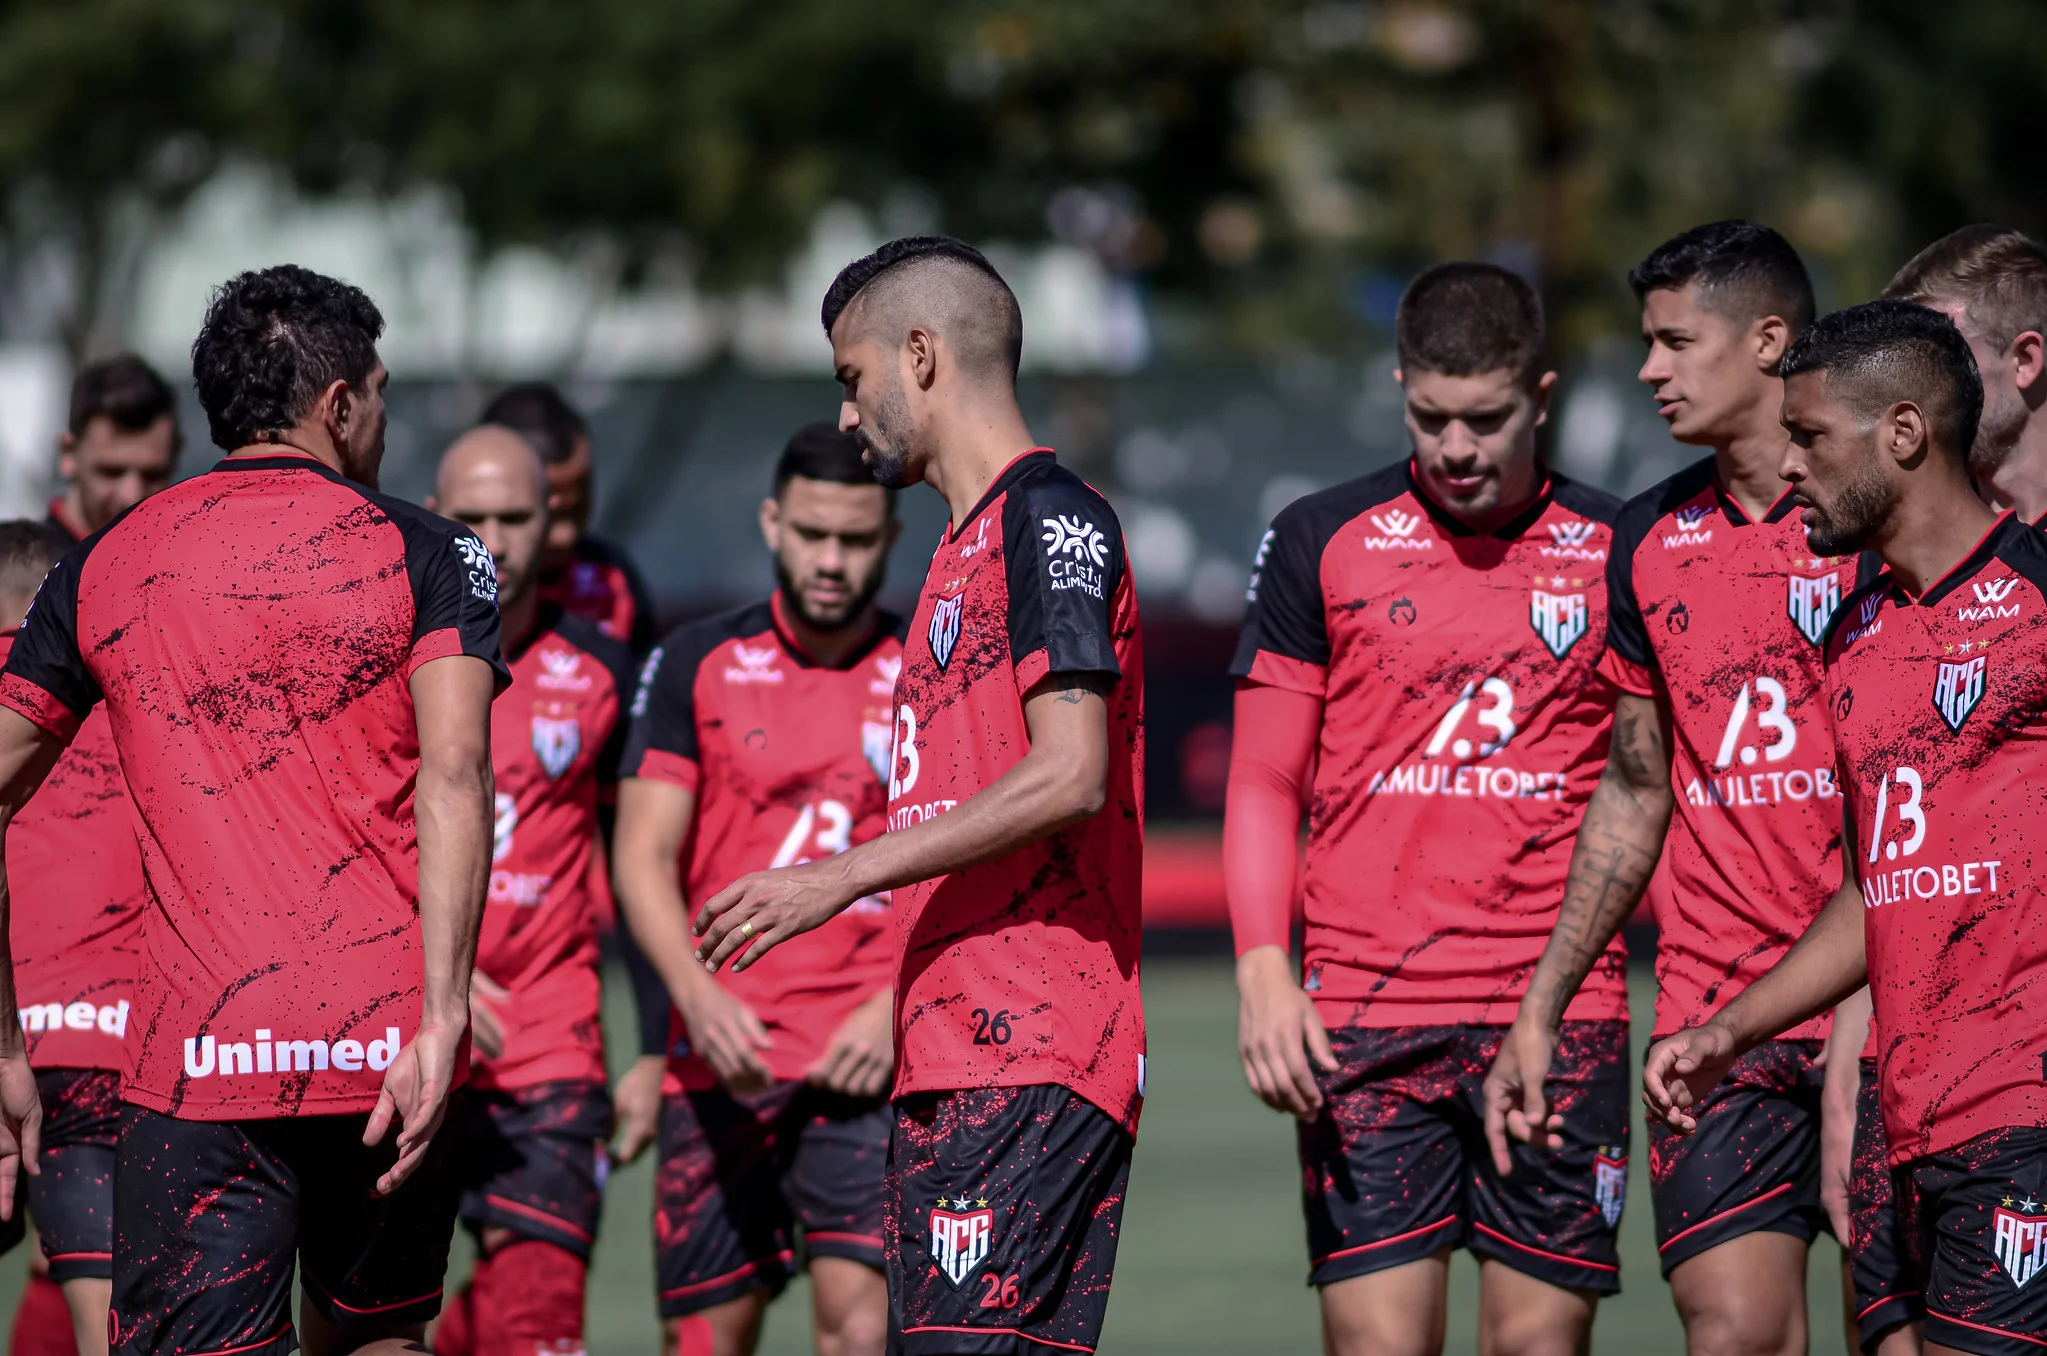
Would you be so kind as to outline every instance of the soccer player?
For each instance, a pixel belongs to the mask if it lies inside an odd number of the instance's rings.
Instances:
[[[1969,456],[1969,471],[1980,493],[1995,507],[2009,507],[2036,526],[2047,518],[2047,415],[2038,408],[2047,400],[2047,247],[2017,231],[1986,224],[1964,227],[1928,245],[1902,267],[1885,290],[1885,297],[1919,302],[1948,315],[1969,343],[1984,389],[1984,410]]]
[[[7,868],[13,908],[11,924],[20,1012],[43,1114],[40,1175],[26,1181],[44,1266],[34,1268],[16,1317],[16,1347],[104,1353],[112,1255],[115,1135],[145,896],[142,867],[106,714],[95,708],[34,798],[14,817],[7,840]],[[72,544],[68,534],[51,522],[0,523],[0,615],[19,624],[44,576]],[[0,662],[18,632],[0,631]]]
[[[598,806],[615,780],[633,664],[624,644],[539,596],[538,563],[548,529],[548,482],[537,451],[509,428],[483,424],[459,438],[446,450],[428,507],[474,530],[495,561],[504,651],[513,685],[491,708],[496,817],[489,887],[470,998],[476,1058],[453,1115],[454,1153],[463,1182],[461,1217],[478,1242],[475,1272],[433,1335],[440,1356],[491,1356],[582,1351],[587,1264],[598,1221],[612,1108],[606,1092],[594,881],[601,879]]]
[[[639,574],[622,547],[587,532],[592,505],[593,464],[588,424],[553,385],[536,381],[508,386],[484,408],[478,423],[502,425],[522,434],[538,449],[547,467],[551,495],[549,532],[541,566],[541,598],[595,622],[607,635],[628,644],[635,656],[644,656],[654,642],[656,619],[653,603]]]
[[[617,884],[626,919],[673,994],[681,1023],[659,1130],[656,1233],[660,1302],[671,1348],[690,1354],[751,1352],[768,1302],[789,1280],[797,1223],[810,1276],[817,1347],[824,1356],[881,1356],[888,1297],[883,1278],[883,1176],[893,1119],[885,1100],[891,1067],[890,998],[897,949],[886,894],[873,895],[749,969],[712,977],[693,959],[689,912],[747,871],[829,857],[884,831],[894,682],[903,660],[902,621],[874,605],[898,531],[893,492],[875,483],[856,441],[827,423],[799,429],[782,452],[760,520],[779,584],[769,600],[677,629],[650,658],[626,759],[615,849]]]
[[[1820,640],[1842,596],[1854,588],[1855,560],[1811,547],[1778,471],[1785,445],[1777,361],[1814,312],[1810,284],[1798,256],[1774,230],[1738,220],[1698,227],[1660,246],[1631,273],[1648,354],[1640,372],[1677,440],[1711,448],[1711,455],[1627,503],[1616,523],[1608,571],[1608,645],[1600,670],[1619,685],[1611,755],[1582,820],[1559,918],[1488,1079],[1489,1136],[1561,1141],[1546,1089],[1567,1005],[1647,890],[1658,926],[1656,1036],[1693,1026],[1782,955],[1830,895],[1838,875],[1839,801],[1834,755],[1817,704]],[[1797,1352],[1805,1346],[1805,1256],[1812,1236],[1827,1224],[1819,1197],[1824,1025],[1816,1019],[1753,1051],[1702,1114],[1703,1132],[1685,1139],[1650,1128],[1651,1189],[1662,1263],[1694,1354]]]
[[[1138,974],[1142,835],[1142,657],[1136,598],[1118,523],[1109,504],[1032,441],[1014,395],[1023,329],[1016,299],[983,255],[950,238],[916,237],[891,242],[844,268],[826,294],[822,316],[844,392],[840,421],[885,486],[927,481],[947,502],[951,519],[928,568],[894,695],[888,833],[836,856],[742,878],[711,899],[695,920],[706,964],[746,969],[774,946],[822,924],[852,902],[892,888],[903,949],[894,990],[896,1072],[885,1225],[892,1349],[907,1355],[1094,1349],[1105,1312],[1131,1150],[1144,1087],[1144,1032]]]
[[[1528,282],[1494,264],[1446,263],[1420,274],[1401,298],[1395,332],[1413,454],[1407,462],[1297,501],[1276,519],[1259,548],[1250,612],[1231,671],[1239,679],[1224,869],[1239,956],[1240,1048],[1249,1084],[1267,1104],[1298,1116],[1312,1283],[1320,1288],[1326,1349],[1341,1356],[1441,1351],[1450,1250],[1467,1246],[1482,1260],[1481,1347],[1495,1353],[1584,1350],[1598,1297],[1618,1290],[1617,1228],[1624,1194],[1628,1122],[1626,953],[1616,938],[1568,1010],[1552,1079],[1570,1139],[1554,1156],[1523,1145],[1499,1165],[1483,1152],[1481,1082],[1555,918],[1578,819],[1605,757],[1616,691],[1596,670],[1606,639],[1603,570],[1619,501],[1548,472],[1536,448],[1556,374],[1543,370],[1543,310]],[[1311,803],[1302,983],[1288,956],[1298,823]]]
[[[2047,981],[2035,790],[2047,772],[2047,542],[2011,512],[1997,513],[1973,493],[1968,463],[1984,398],[1967,341],[1946,316],[1911,303],[1885,299],[1822,318],[1786,355],[1783,421],[1792,436],[1784,461],[1817,550],[1837,554],[1873,548],[1886,568],[1845,603],[1827,641],[1824,705],[1833,722],[1846,794],[1844,869],[1838,892],[1789,954],[1701,1025],[1658,1042],[1644,1065],[1650,1115],[1680,1134],[1696,1134],[1714,1087],[1747,1052],[1869,982],[1880,1046],[1881,1104],[1898,1203],[1896,1240],[1924,1288],[1926,1350],[2004,1356],[2038,1351],[2047,1337],[2047,1289],[2031,1284],[2047,1261],[2047,1110],[2035,986]]]
[[[77,541],[108,525],[117,515],[169,484],[183,438],[176,422],[176,401],[169,387],[149,365],[129,353],[87,364],[73,379],[66,430],[59,435],[59,473],[66,487],[49,505],[49,519]]]
[[[149,895],[130,1015],[135,1069],[123,1082],[116,1169],[110,1344],[117,1352],[333,1352],[417,1342],[437,1308],[457,1200],[439,1122],[466,1060],[469,981],[491,850],[490,700],[502,676],[492,560],[471,532],[373,490],[384,441],[379,311],[358,289],[289,265],[236,276],[215,293],[193,350],[194,381],[215,442],[230,452],[214,469],[151,497],[69,553],[44,582],[0,677],[0,819],[11,819],[102,699],[131,797]],[[12,1129],[20,1054],[0,1046],[0,1108]],[[289,1310],[295,1256],[305,1292],[296,1339]]]

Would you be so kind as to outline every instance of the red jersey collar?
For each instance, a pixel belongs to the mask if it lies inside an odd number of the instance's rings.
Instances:
[[[849,670],[866,658],[882,640],[894,631],[898,623],[893,615],[882,609],[875,610],[870,631],[859,644],[853,647],[838,665],[827,666],[813,656],[800,644],[788,619],[782,592],[778,589],[769,599],[769,609],[774,631],[779,642],[795,663],[804,668],[832,668],[838,671]]]
[[[1885,573],[1892,588],[1909,603],[1919,606],[1934,606],[1984,568],[1997,554],[2010,532],[2038,530],[2026,526],[2013,510],[2005,510],[1963,558],[1926,588],[1922,595],[1915,598],[1887,565]]]
[[[1038,457],[1055,458],[1055,453],[1050,447],[1036,446],[1012,459],[997,476],[989,488],[956,528],[952,529],[945,537],[945,545],[957,541],[967,526],[972,524],[1009,485]]]
[[[62,495],[52,499],[48,506],[48,519],[70,535],[74,542],[82,541],[91,534],[71,518]]]
[[[1747,526],[1752,525],[1743,509],[1722,486],[1716,465],[1710,483],[1715,499],[1724,517],[1731,526]],[[1794,499],[1795,487],[1787,484],[1765,513],[1761,521],[1766,524],[1775,524],[1790,514],[1796,506]]]
[[[1404,466],[1409,490],[1428,515],[1451,536],[1473,537],[1485,535],[1502,540],[1516,540],[1536,523],[1548,509],[1553,500],[1556,478],[1546,465],[1538,464],[1543,477],[1539,492],[1526,508],[1492,532],[1483,534],[1457,518],[1431,498],[1424,489],[1416,468],[1416,459],[1411,455]]]

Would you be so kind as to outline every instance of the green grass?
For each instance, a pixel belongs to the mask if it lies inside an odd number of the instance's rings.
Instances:
[[[1159,960],[1147,965],[1146,996],[1150,1041],[1149,1098],[1134,1164],[1116,1278],[1102,1350],[1106,1356],[1266,1352],[1314,1353],[1320,1348],[1314,1296],[1304,1285],[1305,1257],[1291,1123],[1259,1106],[1245,1088],[1234,1055],[1235,1000],[1229,965],[1219,960]],[[588,1344],[591,1356],[646,1356],[655,1350],[649,1159],[614,1173],[591,1279]],[[1623,1294],[1604,1303],[1594,1331],[1599,1356],[1681,1351],[1683,1338],[1657,1269],[1640,1123],[1634,1134],[1628,1209],[1622,1225]],[[1814,1351],[1829,1356],[1848,1351],[1842,1336],[1837,1245],[1823,1239],[1810,1253],[1809,1286]],[[768,1356],[799,1356],[810,1351],[806,1294],[799,1282],[771,1311],[761,1351]],[[1461,1253],[1453,1266],[1449,1352],[1475,1351],[1477,1268]],[[1632,974],[1637,1056],[1649,1019],[1649,976],[1640,969]],[[614,1031],[627,1031],[628,1005],[622,982],[608,976],[607,1011]],[[0,1262],[0,1308],[10,1314],[21,1278],[18,1261]],[[467,1271],[465,1242],[459,1236],[451,1283]]]

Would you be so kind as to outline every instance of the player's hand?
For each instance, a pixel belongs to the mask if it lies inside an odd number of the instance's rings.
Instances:
[[[1560,1035],[1538,1022],[1516,1019],[1503,1037],[1494,1062],[1483,1083],[1486,1134],[1496,1168],[1503,1177],[1511,1173],[1512,1161],[1509,1139],[1557,1150],[1563,1148],[1562,1117],[1552,1110],[1546,1098],[1546,1083]]]
[[[1659,1121],[1680,1135],[1690,1135],[1698,1126],[1692,1111],[1725,1074],[1739,1054],[1734,1037],[1724,1028],[1710,1021],[1703,1025],[1677,1034],[1655,1044],[1646,1059],[1643,1072],[1644,1104],[1651,1122]]]
[[[824,1053],[805,1075],[808,1082],[836,1093],[863,1098],[878,1097],[889,1088],[893,1062],[893,992],[885,989],[869,998],[848,1015],[833,1034]]]
[[[423,1021],[413,1040],[404,1046],[386,1071],[379,1098],[370,1115],[363,1137],[364,1145],[375,1145],[383,1141],[395,1118],[399,1125],[396,1162],[375,1184],[377,1195],[390,1195],[417,1169],[443,1120],[452,1088],[457,1054],[465,1031],[462,1024]]]
[[[631,1163],[656,1139],[666,1064],[665,1055],[641,1055],[620,1079],[612,1094],[618,1134],[611,1154],[614,1162],[621,1165]]]
[[[1324,1099],[1315,1076],[1315,1068],[1334,1073],[1339,1067],[1314,1004],[1295,979],[1287,952],[1276,946],[1262,946],[1247,952],[1237,962],[1240,1009],[1239,1051],[1249,1087],[1266,1105],[1309,1121],[1320,1114]]]
[[[504,1051],[504,1026],[498,1015],[496,1005],[507,1003],[511,997],[510,991],[478,970],[472,972],[470,992],[471,1034],[475,1050],[487,1059],[497,1059]]]
[[[35,1080],[25,1049],[0,1056],[0,1220],[13,1221],[20,1207],[18,1192],[21,1174],[40,1175],[38,1157],[42,1112]]]
[[[1822,1101],[1820,1200],[1837,1237],[1844,1248],[1850,1246],[1852,1222],[1849,1188],[1853,1162],[1856,1118],[1856,1095],[1859,1090],[1859,1068],[1855,1068],[1846,1079],[1830,1069]]]
[[[747,875],[727,886],[705,904],[692,925],[699,938],[696,955],[714,973],[729,959],[735,972],[747,968],[777,944],[816,928],[835,916],[861,892],[847,890],[840,855],[820,861]]]
[[[772,1072],[759,1053],[774,1048],[775,1042],[763,1023],[747,1005],[713,984],[703,983],[701,990],[679,1006],[692,1051],[704,1058],[727,1090],[740,1096],[763,1091],[773,1080]]]

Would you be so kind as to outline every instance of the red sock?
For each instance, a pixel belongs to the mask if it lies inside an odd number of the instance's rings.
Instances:
[[[483,1287],[489,1258],[479,1255],[476,1259],[470,1280],[444,1308],[432,1334],[432,1345],[436,1356],[476,1356],[476,1324],[474,1311],[477,1292]]]
[[[701,1315],[690,1315],[677,1320],[678,1342],[677,1356],[715,1356],[715,1331],[710,1321]]]
[[[10,1341],[9,1356],[78,1356],[70,1312],[61,1287],[46,1275],[31,1275],[20,1297]]]
[[[474,1356],[581,1356],[584,1350],[585,1262],[553,1243],[521,1239],[500,1248],[491,1256],[487,1280],[480,1277],[474,1310]]]

